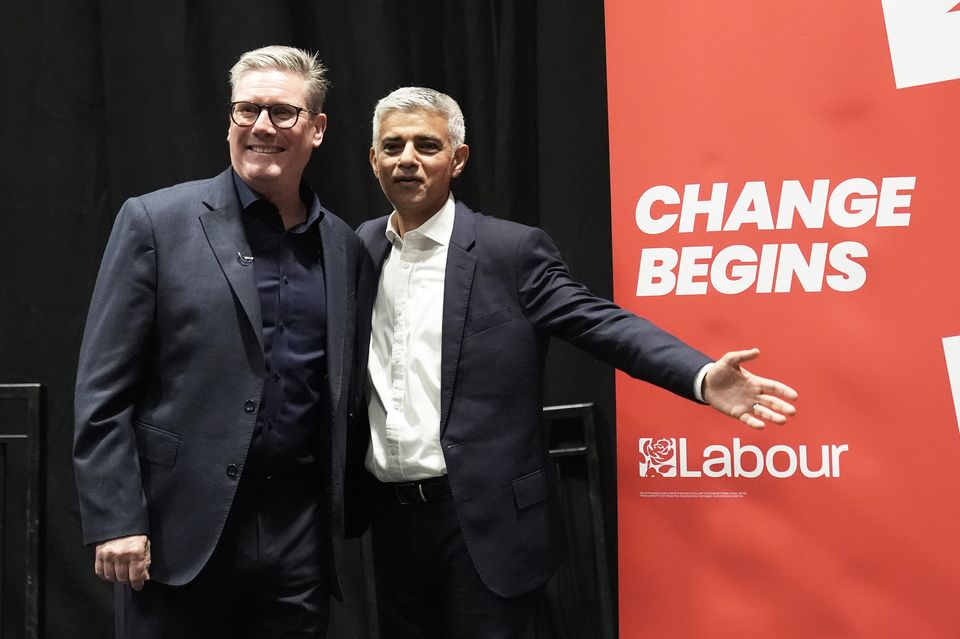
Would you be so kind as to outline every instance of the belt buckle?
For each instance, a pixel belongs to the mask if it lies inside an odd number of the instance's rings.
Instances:
[[[427,503],[427,499],[423,491],[422,482],[411,482],[404,485],[399,485],[395,487],[395,493],[401,505],[411,505],[419,503]],[[405,491],[400,490],[406,488],[413,488],[415,485],[419,497],[419,501],[415,500],[410,500],[405,497]]]

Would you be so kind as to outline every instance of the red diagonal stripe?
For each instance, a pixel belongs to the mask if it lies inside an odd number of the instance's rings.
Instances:
[[[958,3],[958,4],[948,11],[949,12],[951,12],[960,11],[960,3]]]

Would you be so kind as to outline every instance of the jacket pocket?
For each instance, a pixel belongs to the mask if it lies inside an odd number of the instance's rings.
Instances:
[[[546,499],[548,495],[549,491],[546,474],[542,468],[538,470],[513,480],[512,485],[517,508],[520,510],[529,507]]]
[[[156,427],[143,422],[136,422],[135,429],[138,453],[140,458],[154,464],[169,468],[175,465],[180,439],[179,435]]]
[[[509,308],[502,308],[495,311],[474,319],[469,319],[464,331],[464,337],[468,337],[490,329],[505,323],[512,319],[513,315]]]

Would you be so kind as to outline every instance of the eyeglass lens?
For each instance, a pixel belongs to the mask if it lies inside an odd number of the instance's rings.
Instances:
[[[267,109],[269,118],[274,125],[280,128],[289,128],[295,125],[299,115],[299,109],[291,105],[283,104],[274,104],[263,107]],[[232,116],[235,122],[241,126],[251,126],[257,121],[261,110],[261,106],[250,102],[239,102],[233,105]]]

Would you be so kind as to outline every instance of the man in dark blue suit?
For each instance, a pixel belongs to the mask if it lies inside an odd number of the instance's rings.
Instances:
[[[406,87],[381,99],[374,113],[370,162],[394,213],[363,224],[358,231],[377,270],[367,289],[376,291],[375,300],[361,307],[361,320],[370,319],[367,369],[370,442],[364,465],[371,475],[371,514],[381,631],[386,638],[492,639],[523,636],[546,582],[562,559],[555,481],[541,427],[543,361],[550,337],[562,338],[627,373],[690,399],[701,401],[756,428],[768,420],[781,424],[795,409],[786,401],[797,397],[793,390],[776,381],[753,376],[739,365],[758,356],[757,350],[732,352],[715,362],[650,323],[593,294],[572,279],[553,242],[542,230],[478,214],[451,197],[450,182],[463,171],[469,156],[462,113],[453,99],[430,89]]]
[[[364,251],[352,230],[322,205],[301,174],[325,132],[326,70],[312,53],[275,45],[243,54],[230,73],[232,91],[228,135],[232,168],[211,179],[183,184],[128,200],[120,210],[103,258],[86,325],[77,378],[74,458],[85,542],[96,545],[95,573],[115,584],[118,638],[321,637],[326,635],[329,593],[337,594],[343,532],[343,487],[348,389],[354,357],[357,284]]]

